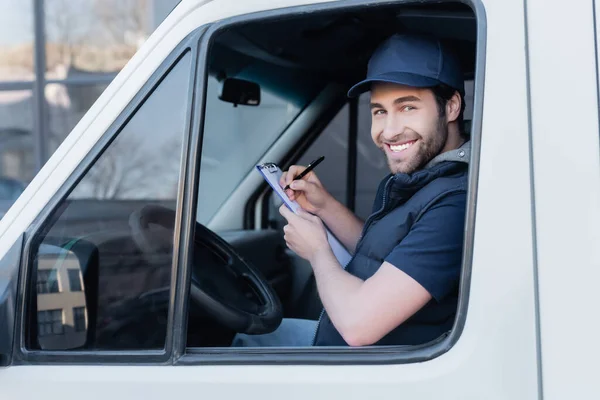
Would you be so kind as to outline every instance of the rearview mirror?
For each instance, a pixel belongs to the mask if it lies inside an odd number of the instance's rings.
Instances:
[[[224,80],[221,93],[219,99],[226,102],[233,103],[236,108],[238,104],[250,106],[258,106],[260,103],[260,87],[257,83],[235,78],[228,78]]]

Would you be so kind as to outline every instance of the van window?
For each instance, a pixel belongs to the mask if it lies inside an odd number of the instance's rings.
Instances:
[[[378,45],[395,33],[423,33],[436,35],[445,45],[423,47],[443,51],[447,46],[457,49],[458,63],[464,68],[463,75],[452,81],[472,79],[475,65],[476,22],[471,9],[463,4],[443,5],[436,3],[408,7],[404,4],[340,10],[340,12],[300,14],[283,19],[243,21],[214,32],[207,58],[208,88],[204,113],[206,121],[226,121],[212,126],[205,123],[198,192],[198,222],[212,224],[202,214],[204,206],[216,213],[215,234],[259,271],[281,301],[282,333],[290,329],[303,332],[297,346],[314,346],[322,328],[332,334],[322,344],[341,345],[345,342],[321,306],[320,290],[324,290],[308,259],[311,254],[298,255],[289,240],[295,228],[281,229],[286,223],[280,216],[277,198],[267,191],[268,186],[250,174],[256,173],[254,149],[259,141],[262,155],[269,150],[269,160],[284,168],[290,163],[305,165],[320,156],[326,157],[315,171],[328,192],[341,203],[350,205],[358,218],[351,218],[344,210],[329,215],[328,227],[335,226],[351,252],[362,244],[346,272],[364,281],[372,277],[388,256],[398,256],[393,264],[421,272],[419,292],[431,297],[412,314],[415,318],[394,327],[395,333],[418,326],[433,326],[416,339],[381,337],[366,344],[391,345],[423,344],[450,334],[458,303],[462,248],[464,189],[450,200],[457,205],[440,205],[440,214],[429,213],[426,227],[410,230],[415,221],[399,212],[382,222],[383,212],[370,219],[381,180],[390,173],[388,159],[401,165],[399,154],[385,155],[371,137],[372,115],[369,92],[359,98],[356,120],[350,120],[352,102],[342,107],[336,115],[331,115],[333,108],[347,100],[347,89],[364,78],[369,60]],[[239,119],[242,112],[249,114],[257,110],[247,105],[220,107],[219,113],[214,112],[217,98],[211,90],[211,79],[223,80],[231,77],[248,79],[289,102],[301,105],[296,111],[291,125],[271,125],[278,133],[262,127],[278,120],[268,115],[250,120],[235,133],[240,140],[224,140],[218,128]],[[189,310],[187,347],[195,355],[198,347],[235,347],[242,342],[266,347],[288,346],[285,341],[263,342],[246,325],[220,318],[209,319],[199,310]],[[227,257],[197,251],[192,258],[192,276],[204,273],[200,278],[192,278],[190,302],[211,309],[199,300],[193,289],[204,281],[210,284],[220,275],[207,272],[216,259],[227,265]],[[249,301],[237,308],[246,311],[256,306],[254,294],[244,292],[242,278],[238,288],[232,281],[229,290],[217,301],[228,305],[247,296]],[[457,162],[445,164],[438,169],[447,175],[453,167],[458,171],[452,178],[464,182],[469,165]],[[431,110],[445,100],[449,87],[441,87],[424,103]],[[214,160],[236,164],[235,170],[229,166],[211,171],[207,165]],[[435,237],[441,232],[432,221],[447,221],[453,232]],[[434,271],[441,288],[429,287],[424,271]],[[413,206],[425,212],[434,203],[418,197]],[[215,202],[231,199],[220,209],[209,206],[213,196],[219,197]],[[425,249],[428,243],[441,244],[448,252],[435,254],[435,246]],[[258,130],[255,140],[248,140],[242,135]],[[216,145],[206,146],[209,139],[218,142],[223,150],[216,151]],[[353,125],[358,127],[356,140],[349,134]],[[213,185],[202,176],[208,173],[214,174]],[[390,190],[398,197],[403,188],[394,186]],[[388,150],[398,153],[417,141],[410,140],[405,148]],[[319,136],[307,146],[307,139],[316,132]],[[313,91],[305,90],[311,82],[318,82]],[[393,232],[398,214],[402,225]],[[435,174],[424,174],[425,180],[435,180]],[[305,320],[293,326],[286,323],[298,319]],[[412,114],[433,119],[433,114]],[[463,157],[466,151],[456,151],[457,157]],[[244,184],[237,190],[235,183],[243,180]],[[356,160],[350,151],[356,145]],[[467,108],[473,99],[466,95]],[[452,215],[452,221],[438,215]],[[332,218],[347,219],[338,224]],[[441,131],[422,133],[443,135]],[[414,236],[400,244],[412,232]],[[473,89],[466,84],[467,93]],[[425,252],[431,257],[420,257]]]
[[[28,348],[45,350],[70,350],[161,349],[165,343],[172,263],[172,238],[159,226],[141,223],[143,207],[159,204],[175,211],[179,182],[183,140],[185,132],[192,57],[189,52],[180,59],[123,127],[115,138],[57,208],[40,233],[33,248],[33,293],[28,309],[29,317]],[[154,246],[144,246],[150,240]]]

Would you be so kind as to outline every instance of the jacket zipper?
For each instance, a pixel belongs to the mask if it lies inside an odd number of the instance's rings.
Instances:
[[[388,179],[384,188],[382,204],[381,208],[370,216],[365,223],[361,236],[357,244],[356,248],[358,249],[360,243],[362,242],[364,234],[370,226],[376,217],[377,217],[385,210],[386,202],[388,195],[389,189],[391,184],[394,180],[396,176],[393,176]]]
[[[345,270],[348,265],[352,262],[356,254],[361,243],[365,233],[375,217],[385,210],[385,208],[387,197],[389,191],[389,187],[395,176],[393,176],[388,179],[384,188],[382,207],[378,211],[374,213],[368,218],[362,231],[361,237],[357,243],[354,255],[351,259],[346,265],[346,266],[341,267]],[[312,340],[310,345],[314,346],[316,338],[320,325],[321,320],[325,312],[324,306],[319,317],[314,331]]]

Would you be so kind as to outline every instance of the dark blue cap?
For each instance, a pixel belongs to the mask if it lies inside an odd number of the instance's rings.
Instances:
[[[431,37],[403,34],[395,34],[382,43],[375,51],[369,61],[366,79],[353,86],[348,93],[348,97],[355,97],[369,90],[372,82],[383,82],[400,84],[415,87],[432,87],[442,83],[454,88],[464,95],[464,82],[458,57],[437,39]]]

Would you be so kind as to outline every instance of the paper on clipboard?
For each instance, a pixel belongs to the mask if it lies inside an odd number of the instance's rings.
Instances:
[[[255,166],[264,178],[290,210],[296,213],[300,206],[296,201],[292,201],[285,193],[279,183],[282,172],[280,168],[275,163],[266,163]],[[326,228],[328,241],[339,263],[344,267],[348,264],[352,257],[351,255],[331,232]]]

